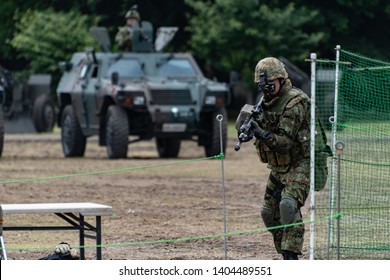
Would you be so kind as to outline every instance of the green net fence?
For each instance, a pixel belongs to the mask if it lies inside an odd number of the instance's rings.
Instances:
[[[336,60],[330,61],[318,59],[315,63],[316,70],[315,79],[316,105],[318,109],[317,116],[322,120],[328,137],[329,143],[333,150],[333,157],[329,159],[329,175],[326,189],[315,193],[314,213],[315,219],[331,217],[340,212],[341,219],[332,218],[317,224],[312,232],[313,243],[312,248],[314,259],[390,259],[390,62],[373,59],[344,50],[336,49]],[[344,149],[338,154],[334,146],[339,141],[343,141]]]

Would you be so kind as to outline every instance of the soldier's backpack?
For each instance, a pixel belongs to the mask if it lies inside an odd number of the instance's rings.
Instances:
[[[317,119],[316,127],[315,148],[315,176],[314,185],[315,191],[319,191],[324,189],[327,181],[328,173],[328,157],[332,157],[332,152],[331,148],[327,144],[327,138],[324,129],[318,117]]]

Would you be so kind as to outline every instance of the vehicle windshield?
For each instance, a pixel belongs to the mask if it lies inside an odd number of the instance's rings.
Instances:
[[[184,78],[191,77],[196,77],[196,72],[189,60],[185,59],[176,59],[174,58],[167,61],[161,65],[158,69],[158,76],[163,77],[186,77]]]
[[[144,72],[139,61],[135,59],[121,59],[116,61],[115,61],[110,65],[106,74],[107,77],[111,77],[112,73],[116,72],[118,73],[120,78],[141,78],[145,76]]]

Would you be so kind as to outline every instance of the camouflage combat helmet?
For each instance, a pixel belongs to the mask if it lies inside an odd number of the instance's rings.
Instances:
[[[131,18],[133,18],[139,21],[140,19],[140,15],[138,11],[134,9],[130,9],[126,14],[125,17],[126,19]]]
[[[274,80],[278,78],[288,79],[288,74],[285,68],[283,63],[276,58],[272,57],[268,57],[263,59],[258,62],[255,68],[254,81],[255,83],[259,83],[260,79],[260,73],[264,71],[266,71],[268,80]]]

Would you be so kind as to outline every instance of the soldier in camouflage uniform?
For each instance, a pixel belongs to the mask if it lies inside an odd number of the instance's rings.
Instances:
[[[254,144],[261,162],[266,163],[271,172],[267,183],[261,215],[266,226],[270,228],[277,227],[269,230],[273,236],[274,244],[278,253],[282,254],[284,260],[297,260],[302,253],[304,234],[304,225],[300,224],[283,228],[277,226],[294,224],[302,222],[302,217],[300,209],[304,204],[309,194],[310,184],[310,99],[304,92],[297,88],[293,87],[284,66],[278,59],[269,56],[259,61],[256,66],[254,82],[259,85],[259,90],[263,91],[264,97],[262,106],[264,111],[263,117],[252,121],[256,140]]]
[[[120,50],[125,51],[131,51],[132,49],[132,42],[133,30],[132,26],[135,22],[139,22],[140,20],[140,16],[139,12],[135,9],[131,9],[126,13],[125,17],[126,21],[126,25],[122,27],[119,27],[118,33],[116,34],[115,39],[116,42]]]

